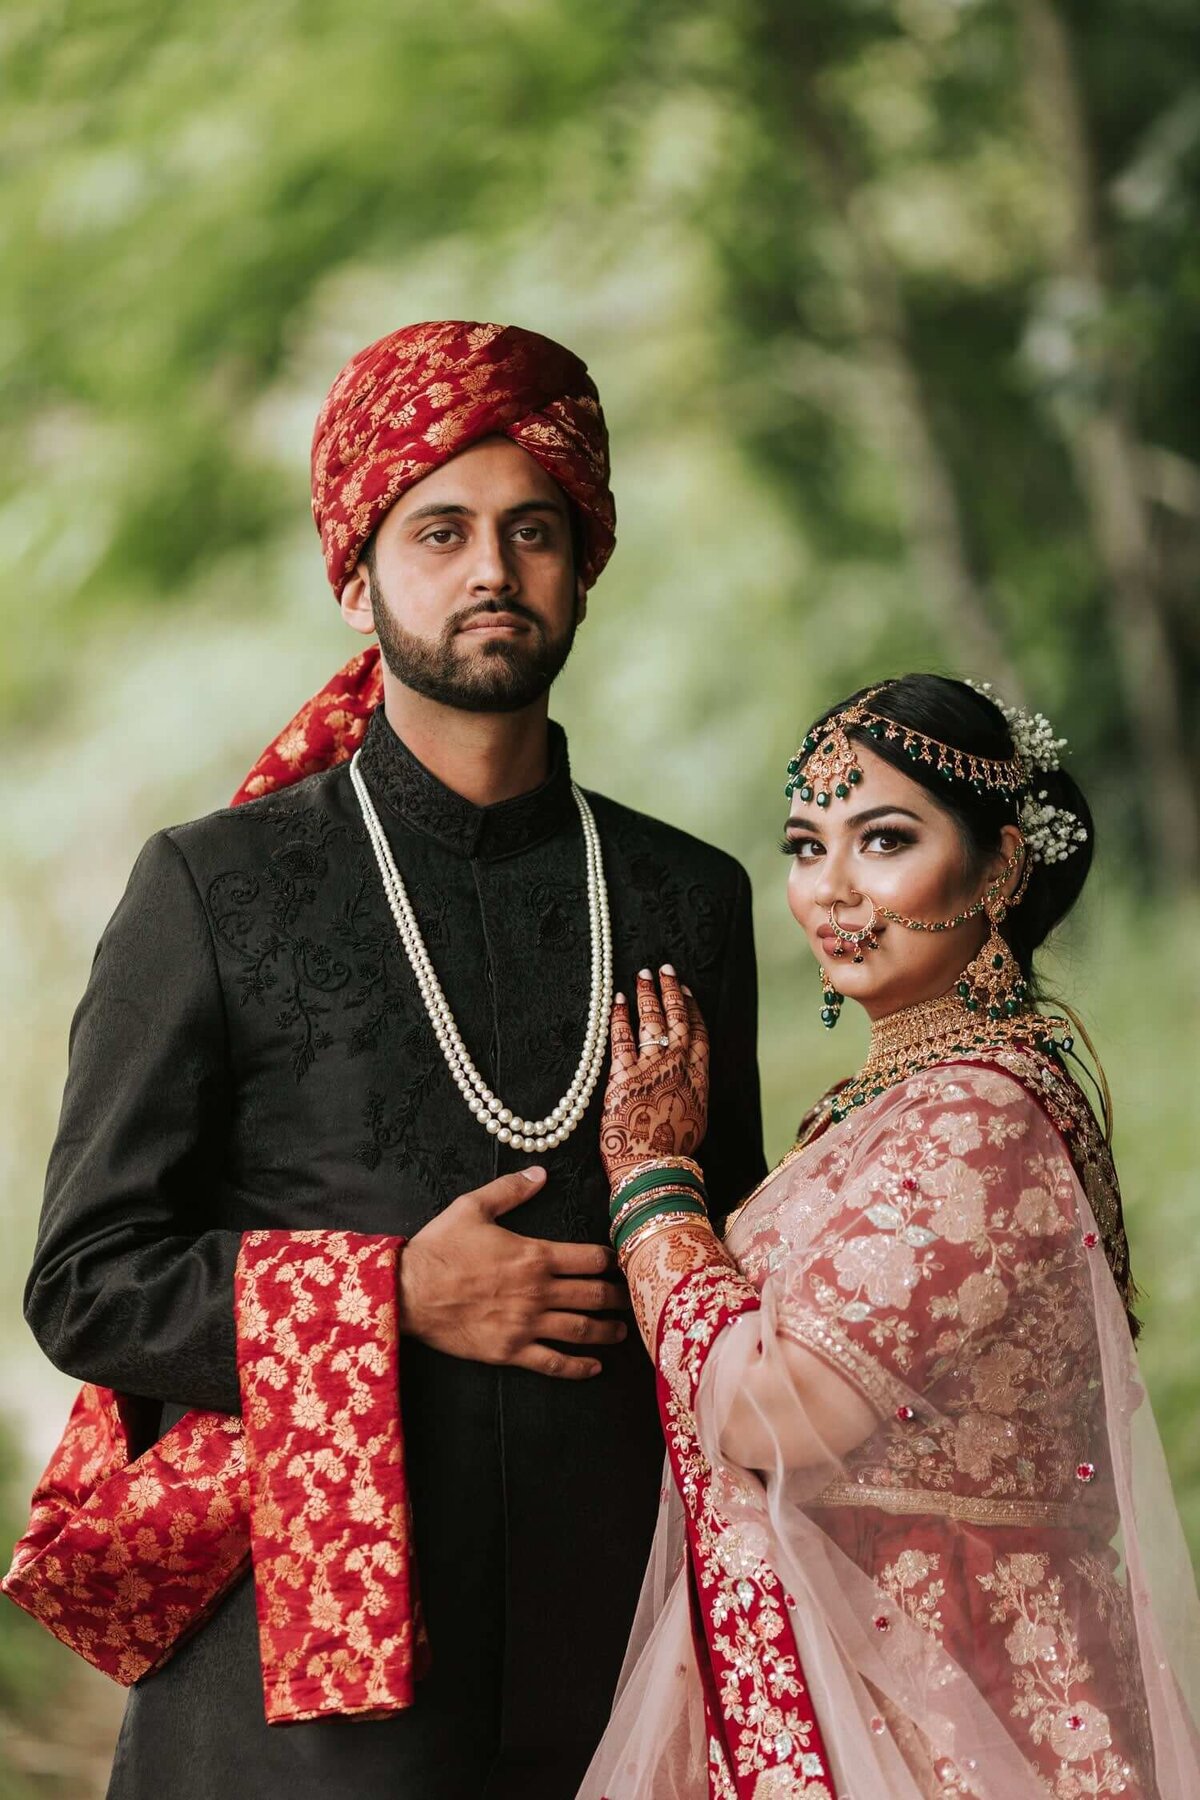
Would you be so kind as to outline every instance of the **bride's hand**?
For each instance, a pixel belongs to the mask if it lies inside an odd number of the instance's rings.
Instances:
[[[618,995],[612,1016],[612,1062],[601,1129],[601,1152],[611,1184],[645,1160],[662,1155],[692,1155],[704,1139],[707,1121],[709,1038],[698,1004],[668,966],[660,970],[661,1000],[652,977],[644,972],[637,981],[638,1033],[635,1040],[627,1000]]]

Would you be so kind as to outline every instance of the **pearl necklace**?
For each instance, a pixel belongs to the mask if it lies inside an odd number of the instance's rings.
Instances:
[[[350,774],[393,917],[435,1035],[453,1079],[472,1114],[489,1134],[517,1150],[542,1153],[565,1142],[582,1121],[606,1060],[612,1000],[612,945],[610,916],[599,835],[592,811],[582,791],[572,782],[572,791],[581,819],[585,844],[591,948],[591,987],[586,1035],[580,1060],[567,1092],[545,1117],[531,1121],[514,1114],[486,1084],[468,1053],[429,957],[403,881],[362,775],[359,750],[350,761]]]

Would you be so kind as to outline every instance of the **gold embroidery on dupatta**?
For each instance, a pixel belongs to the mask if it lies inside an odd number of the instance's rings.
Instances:
[[[935,1578],[942,1564],[941,1555],[913,1548],[903,1551],[894,1561],[885,1565],[876,1576],[877,1583],[889,1596],[900,1610],[936,1639],[941,1640],[945,1625],[938,1605],[945,1598],[945,1580]]]
[[[1011,1715],[1024,1720],[1034,1745],[1047,1746],[1057,1764],[1051,1775],[1053,1794],[1060,1800],[1083,1800],[1083,1796],[1127,1795],[1137,1772],[1114,1748],[1110,1716],[1084,1696],[1095,1672],[1081,1652],[1077,1632],[1064,1603],[1062,1577],[1049,1574],[1050,1557],[1030,1551],[996,1559],[992,1573],[976,1576],[980,1586],[994,1597],[988,1613],[994,1624],[1011,1626],[1003,1641],[1013,1671]]]

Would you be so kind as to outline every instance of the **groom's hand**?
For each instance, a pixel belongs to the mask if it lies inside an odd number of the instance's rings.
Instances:
[[[541,1190],[546,1170],[532,1167],[460,1196],[409,1240],[399,1258],[399,1306],[401,1331],[440,1351],[464,1359],[515,1366],[557,1378],[580,1379],[600,1374],[601,1364],[593,1358],[551,1347],[552,1343],[586,1347],[616,1344],[627,1335],[621,1321],[597,1318],[595,1313],[629,1306],[625,1287],[609,1279],[614,1259],[603,1246],[525,1238],[498,1225],[499,1218]]]

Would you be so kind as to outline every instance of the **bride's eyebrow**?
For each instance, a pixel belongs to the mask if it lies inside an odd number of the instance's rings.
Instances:
[[[919,814],[899,805],[879,805],[848,816],[843,822],[852,828],[886,817],[904,817],[923,824],[925,819]],[[822,821],[799,815],[789,817],[785,829],[787,833],[806,832],[821,835]]]
[[[848,817],[846,823],[851,826],[857,826],[886,817],[904,817],[919,823],[925,822],[921,815],[899,805],[880,805],[859,812]]]

